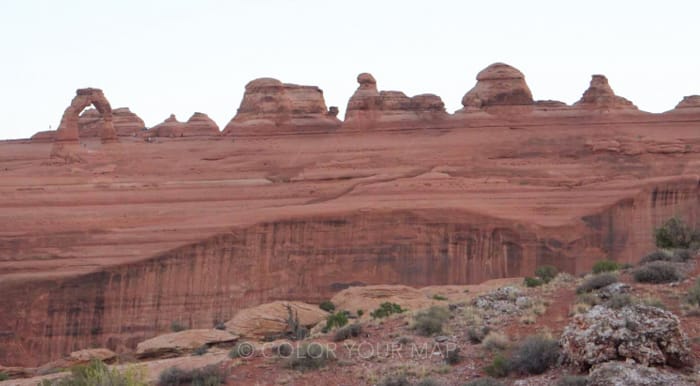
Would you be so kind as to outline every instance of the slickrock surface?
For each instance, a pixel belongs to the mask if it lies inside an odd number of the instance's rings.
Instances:
[[[262,338],[274,336],[285,333],[288,328],[288,324],[289,312],[292,311],[292,317],[298,317],[299,323],[303,326],[309,328],[324,320],[328,314],[317,306],[300,302],[277,301],[245,309],[238,311],[232,319],[226,322],[226,329],[232,333],[244,337],[251,337]]]
[[[588,271],[596,260],[607,258],[632,263],[653,249],[652,230],[674,214],[698,224],[698,186],[700,171],[700,113],[626,114],[624,109],[609,109],[608,114],[590,114],[608,107],[521,111],[522,105],[487,107],[495,101],[527,102],[527,93],[515,76],[507,81],[520,93],[492,94],[485,110],[472,114],[449,115],[445,125],[378,125],[369,130],[312,130],[309,122],[340,122],[326,109],[319,89],[265,79],[249,83],[240,111],[227,130],[232,137],[165,137],[152,144],[140,138],[121,137],[118,147],[91,137],[70,142],[80,148],[78,163],[48,162],[54,144],[43,141],[0,141],[0,327],[0,365],[35,366],[87,347],[105,347],[118,352],[135,348],[137,343],[167,331],[172,320],[188,320],[190,328],[210,328],[217,322],[230,320],[239,310],[280,299],[317,303],[350,286],[388,284],[415,286],[471,284],[492,278],[531,275],[537,265],[552,264],[573,274]],[[363,76],[360,83],[373,92],[371,77]],[[491,113],[492,108],[513,109],[511,114]],[[80,112],[73,108],[68,118],[77,120]],[[401,94],[388,94],[401,106]]]
[[[341,123],[336,117],[337,111],[333,112],[326,108],[322,90],[314,86],[306,86],[283,83],[276,79],[268,78],[259,78],[248,83],[245,88],[245,94],[236,115],[225,127],[223,134],[236,136],[261,135],[307,132],[328,132],[337,129]]]

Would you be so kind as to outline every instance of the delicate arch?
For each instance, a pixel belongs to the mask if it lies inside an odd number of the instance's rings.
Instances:
[[[78,142],[79,138],[79,131],[78,124],[79,114],[87,107],[92,104],[98,111],[101,115],[103,120],[101,134],[102,143],[109,142],[118,140],[113,124],[112,117],[112,109],[102,90],[93,88],[86,88],[84,89],[78,89],[69,107],[65,110],[56,134],[56,141],[63,142]]]

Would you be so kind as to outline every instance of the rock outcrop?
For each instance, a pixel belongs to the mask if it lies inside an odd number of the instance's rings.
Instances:
[[[428,307],[436,303],[432,299],[419,290],[414,288],[402,285],[371,285],[369,286],[356,286],[345,289],[333,296],[331,300],[336,307],[336,309],[349,311],[354,313],[358,310],[363,310],[365,314],[369,316],[370,312],[376,309],[383,303],[387,302],[399,304],[403,309],[412,310],[416,310]]]
[[[435,125],[439,125],[448,118],[444,105],[440,97],[433,94],[422,94],[410,97],[399,91],[378,91],[375,78],[370,73],[360,73],[357,78],[359,86],[348,102],[343,128],[356,129],[369,129],[379,127],[394,127],[398,126],[407,127],[429,127]]]
[[[143,120],[135,114],[127,107],[117,108],[112,110],[112,115],[113,119],[112,124],[118,136],[135,136],[139,135],[144,131],[145,125]],[[100,137],[104,122],[102,115],[97,109],[91,108],[84,111],[80,116],[78,121],[79,129],[79,135],[81,138],[94,137]]]
[[[673,386],[693,386],[697,383],[678,374],[671,373],[666,371],[634,363],[618,362],[608,362],[596,366],[591,370],[586,384],[589,386],[660,386],[664,385]]]
[[[688,96],[685,96],[675,107],[671,112],[676,113],[680,112],[681,113],[690,113],[700,111],[700,95],[692,95]]]
[[[637,107],[630,101],[622,97],[616,95],[608,82],[608,79],[603,75],[593,75],[589,87],[584,93],[581,99],[573,105],[574,107],[592,110],[637,110]]]
[[[86,363],[92,360],[99,360],[106,363],[110,363],[117,359],[117,354],[111,350],[104,348],[93,348],[91,349],[86,349],[80,350],[73,352],[69,355],[69,359],[73,364],[77,364]]]
[[[139,343],[136,349],[136,355],[141,358],[165,358],[178,356],[205,345],[210,345],[232,343],[236,341],[238,337],[226,331],[214,329],[193,329],[161,335]]]
[[[178,121],[175,115],[173,113],[161,123],[149,129],[149,135],[157,137],[184,137],[185,130],[186,126],[185,123]]]
[[[679,367],[693,364],[688,340],[680,327],[679,319],[671,312],[655,307],[640,305],[627,306],[618,310],[599,305],[594,307],[585,314],[576,315],[564,331],[560,339],[563,352],[568,361],[577,366],[588,367],[610,361],[630,359],[645,365],[669,365]]]
[[[207,115],[203,113],[199,112],[195,112],[188,120],[186,123],[186,128],[183,136],[218,136],[220,133],[218,125]]]
[[[248,83],[245,88],[245,94],[235,117],[228,123],[223,132],[224,135],[255,135],[288,134],[311,132],[328,132],[337,129],[341,123],[336,117],[337,111],[327,109],[323,96],[322,90],[317,87],[283,83],[276,79],[268,78],[259,78]]]
[[[477,84],[468,92],[464,96],[461,103],[464,107],[461,112],[470,112],[474,111],[487,110],[492,107],[508,107],[523,106],[528,107],[534,104],[532,94],[526,82],[523,74],[515,68],[509,65],[502,63],[494,63],[483,70],[476,76]]]
[[[296,301],[277,301],[257,306],[240,310],[236,314],[232,319],[225,323],[227,330],[234,334],[249,338],[259,338],[278,337],[288,332],[289,326],[288,321],[290,316],[289,312],[291,311],[294,318],[298,317],[300,325],[305,327],[310,328],[326,318],[328,313],[320,309],[318,306]]]

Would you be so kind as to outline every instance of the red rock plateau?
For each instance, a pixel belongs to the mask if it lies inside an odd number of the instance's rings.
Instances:
[[[587,272],[595,261],[604,258],[633,263],[653,248],[652,229],[674,215],[699,225],[700,107],[697,97],[686,97],[675,110],[661,114],[644,113],[614,94],[604,77],[596,76],[580,102],[572,106],[553,101],[533,101],[524,76],[511,66],[496,63],[480,73],[475,87],[464,96],[464,110],[448,115],[438,96],[408,97],[399,92],[378,92],[372,75],[359,75],[359,89],[349,102],[345,122],[337,121],[335,109],[327,109],[319,88],[286,84],[269,78],[249,82],[240,108],[221,136],[212,135],[158,139],[157,143],[131,137],[116,138],[111,112],[101,92],[79,90],[76,100],[66,111],[54,143],[25,140],[0,142],[0,363],[4,366],[41,364],[80,349],[103,346],[116,351],[133,350],[137,342],[166,331],[174,320],[193,328],[207,328],[232,318],[240,309],[276,300],[322,301],[348,286],[378,284],[420,286],[477,283],[486,279],[530,275],[538,265],[551,264],[573,273]],[[92,102],[104,119],[101,141],[89,135],[79,140],[78,115]]]

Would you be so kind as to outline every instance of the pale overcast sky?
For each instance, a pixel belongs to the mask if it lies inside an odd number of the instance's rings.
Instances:
[[[363,1],[306,1],[278,0],[222,1],[130,0],[110,1],[2,0],[0,7],[0,138],[21,138],[57,125],[76,88],[101,87],[114,108],[126,106],[143,118],[149,128],[174,113],[183,121],[196,111],[208,113],[222,128],[235,114],[247,82],[257,77],[274,77],[289,83],[316,85],[324,90],[327,106],[339,106],[343,117],[345,105],[357,86],[355,78],[359,72],[372,72],[382,90],[399,90],[411,95],[428,92],[440,95],[451,113],[461,107],[461,96],[474,85],[477,72],[493,62],[502,61],[521,69],[536,99],[555,99],[571,103],[579,99],[594,72],[607,75],[614,90],[647,111],[660,112],[673,108],[685,95],[700,94],[700,56],[698,28],[699,0],[676,1],[455,1]]]

